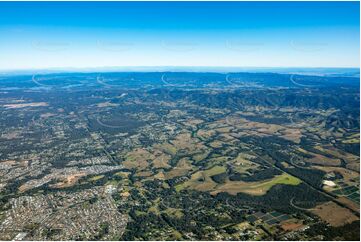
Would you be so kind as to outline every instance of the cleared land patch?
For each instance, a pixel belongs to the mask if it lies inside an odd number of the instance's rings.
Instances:
[[[292,185],[297,185],[301,183],[301,182],[302,181],[297,178],[287,174],[281,174],[283,175],[276,176],[270,180],[258,182],[247,182],[233,181],[229,181],[224,184],[218,186],[210,193],[215,194],[222,192],[226,192],[230,194],[235,195],[240,192],[249,194],[254,195],[262,195],[264,194],[275,185],[279,184]]]
[[[26,103],[12,104],[8,104],[2,105],[6,108],[11,109],[23,108],[28,107],[43,107],[48,106],[48,103],[44,102],[34,102],[32,103]]]
[[[235,195],[240,192],[249,194],[254,195],[262,195],[266,193],[269,189],[275,185],[279,184],[292,185],[297,185],[302,182],[297,178],[287,174],[283,174],[275,177],[269,180],[257,182],[252,182],[232,181],[228,180],[223,184],[217,184],[211,179],[211,175],[212,176],[223,173],[226,171],[225,167],[220,166],[216,166],[212,168],[204,171],[200,171],[193,174],[189,180],[176,186],[176,190],[179,191],[185,189],[192,189],[200,191],[207,191],[212,194],[216,194],[222,192],[226,192],[230,194]]]
[[[348,209],[340,207],[340,206],[333,202],[329,202],[322,204],[315,207],[312,211],[312,212],[331,225],[335,227],[342,226],[342,225],[350,223],[354,221],[359,220],[359,218],[350,212]]]

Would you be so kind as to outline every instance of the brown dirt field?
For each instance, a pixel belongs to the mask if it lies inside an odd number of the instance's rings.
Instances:
[[[189,120],[183,124],[185,125],[195,127],[197,127],[195,126],[202,123],[205,121],[198,119],[191,119],[193,120]]]
[[[173,145],[166,142],[167,143],[158,144],[154,145],[154,148],[158,149],[162,151],[167,154],[174,155],[177,153],[177,148]]]
[[[146,171],[141,171],[143,172],[138,172],[134,174],[138,177],[148,177],[152,175],[152,172]]]
[[[217,184],[218,183],[216,183],[211,180],[208,180],[208,178],[205,182],[195,185],[193,189],[200,191],[209,191],[213,189]]]
[[[3,160],[5,161],[0,161],[0,163],[8,165],[15,165],[16,163],[16,161],[14,160]]]
[[[283,134],[284,135],[280,136],[288,140],[292,141],[296,143],[300,143],[302,134],[300,130],[298,129],[289,129],[279,132]]]
[[[193,174],[192,173],[191,179],[182,184],[182,187],[196,190],[201,191],[209,191],[213,189],[217,184],[208,176],[206,175],[204,171],[199,171]]]
[[[293,222],[284,222],[286,223],[282,223],[281,228],[286,231],[296,231],[304,227],[304,226],[301,222],[297,223]]]
[[[323,152],[331,155],[337,158],[345,160],[347,164],[346,167],[351,170],[358,172],[360,171],[360,158],[357,156],[338,149],[332,146],[327,145],[325,146],[316,146],[315,148]]]
[[[147,161],[143,160],[142,160],[138,162],[136,161],[127,160],[123,162],[124,167],[130,169],[134,168],[139,169],[141,170],[146,168],[149,165]]]
[[[348,210],[348,209],[340,207],[340,206],[333,202],[326,202],[326,203],[316,206],[312,211],[312,213],[316,214],[318,216],[323,220],[328,223],[332,226],[336,227],[344,225],[360,219]]]
[[[208,148],[201,143],[200,143],[198,139],[194,138],[192,138],[190,133],[186,132],[188,133],[182,133],[177,136],[176,139],[170,141],[170,143],[172,143],[177,150],[185,150],[189,153],[199,153],[200,150],[205,150]]]
[[[192,156],[192,159],[196,162],[202,161],[203,160],[209,155],[210,151],[208,150],[202,150],[202,152],[198,154],[194,154],[196,155]]]
[[[119,104],[108,102],[102,102],[104,103],[99,103],[98,102],[97,107],[103,108],[101,107],[114,107],[119,106]]]
[[[214,141],[210,143],[210,146],[214,148],[221,148],[223,144],[223,142],[218,141]]]
[[[43,113],[45,114],[41,114],[40,117],[43,118],[47,118],[55,116],[57,114],[51,113]]]
[[[163,174],[166,179],[169,179],[181,176],[187,175],[193,168],[191,164],[191,161],[187,158],[183,158],[179,160],[176,167],[169,171]]]
[[[188,158],[183,158],[179,160],[177,166],[179,168],[181,168],[191,170],[193,168],[191,162]]]
[[[228,143],[234,142],[238,142],[238,140],[236,139],[231,135],[232,133],[228,134],[220,134],[219,136],[221,141]]]
[[[130,195],[131,194],[127,191],[126,191],[119,194],[123,197],[129,197]]]
[[[48,103],[44,102],[32,102],[34,103],[29,103],[13,104],[8,104],[2,105],[6,108],[11,109],[23,108],[28,107],[41,107],[48,106]]]
[[[334,147],[329,145],[324,145],[326,146],[315,146],[315,148],[323,152],[331,155],[337,158],[343,159],[346,160],[347,163],[357,162],[359,163],[360,158],[357,156],[338,149]]]
[[[21,136],[21,132],[19,131],[11,131],[13,132],[5,133],[1,134],[0,137],[4,139],[10,139],[8,140],[13,139],[20,138]]]
[[[339,197],[341,198],[336,199],[340,202],[345,205],[352,210],[358,212],[359,214],[360,210],[360,205],[352,201],[345,197]]]
[[[234,128],[230,127],[222,127],[224,128],[219,128],[214,131],[216,131],[220,133],[227,133],[232,132],[230,131]]]
[[[25,184],[21,185],[18,189],[20,193],[21,191],[21,193],[31,188]]]
[[[341,160],[337,159],[328,158],[328,157],[318,154],[313,154],[315,153],[311,154],[315,157],[312,158],[307,160],[307,162],[314,164],[320,165],[331,166],[340,166],[341,164]]]
[[[360,172],[360,163],[358,162],[351,162],[353,163],[349,163],[345,166],[349,169],[357,172]]]
[[[63,188],[70,187],[76,184],[77,181],[82,177],[86,175],[85,173],[78,173],[80,174],[75,174],[67,176],[64,180],[60,182],[53,185],[50,186],[52,187],[59,188]]]
[[[236,128],[246,132],[251,135],[265,136],[272,135],[277,135],[283,138],[294,142],[299,143],[302,136],[302,134],[300,130],[299,129],[291,128],[284,126],[274,124],[270,124],[258,122],[254,122],[246,119],[244,118],[230,117],[226,122],[230,124],[235,126]]]
[[[168,161],[172,158],[169,155],[165,154],[161,154],[157,156],[153,161],[153,167],[158,169],[159,168],[168,168],[171,166],[168,163]]]
[[[149,160],[154,160],[155,158],[155,156],[146,150],[141,148],[138,148],[130,152],[126,155],[126,159],[123,163],[124,167],[130,169],[135,168],[141,170],[142,170],[148,167],[149,165],[148,159]]]
[[[203,129],[199,130],[197,133],[197,137],[198,136],[204,139],[208,139],[217,133],[213,130],[201,130]]]
[[[165,176],[163,172],[160,172],[155,175],[154,176],[155,179],[164,180],[165,178]]]
[[[171,179],[177,177],[183,176],[187,174],[188,174],[189,170],[190,169],[179,168],[175,168],[170,171],[165,173],[164,175],[166,179]]]

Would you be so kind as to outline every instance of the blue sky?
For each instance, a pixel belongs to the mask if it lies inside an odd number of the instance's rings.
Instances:
[[[359,2],[105,2],[11,2],[0,2],[0,69],[19,69],[67,67],[77,68],[127,66],[226,66],[249,67],[358,67],[360,47]]]

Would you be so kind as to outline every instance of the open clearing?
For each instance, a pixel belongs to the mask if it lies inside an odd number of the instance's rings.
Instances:
[[[312,212],[331,225],[335,227],[342,226],[342,225],[350,223],[354,221],[359,220],[360,219],[353,214],[348,210],[348,209],[340,207],[340,206],[333,202],[329,202],[322,204],[315,207],[312,211]]]
[[[6,108],[11,109],[23,108],[28,107],[43,107],[48,106],[48,103],[44,102],[34,102],[32,103],[28,103],[12,104],[8,104],[2,105]]]
[[[218,186],[210,193],[215,194],[222,192],[226,192],[230,194],[235,195],[240,192],[245,193],[252,195],[263,195],[270,189],[275,185],[279,184],[290,185],[297,185],[301,183],[301,182],[302,181],[297,178],[287,174],[282,174],[271,179],[271,180],[259,182],[249,182],[231,181],[227,182],[224,184]]]
[[[257,182],[253,182],[233,181],[227,180],[225,184],[218,184],[214,182],[210,177],[212,176],[223,173],[226,171],[225,167],[220,166],[216,166],[208,170],[201,171],[194,173],[189,180],[176,186],[176,190],[179,191],[185,189],[192,189],[200,191],[207,191],[214,195],[221,192],[226,192],[230,194],[235,195],[240,192],[245,193],[252,195],[263,195],[270,189],[275,185],[279,184],[292,185],[297,185],[302,182],[297,178],[287,174],[283,174],[266,181]]]

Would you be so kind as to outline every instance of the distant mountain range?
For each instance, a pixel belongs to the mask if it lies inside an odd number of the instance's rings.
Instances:
[[[214,72],[218,73],[239,72],[245,72],[262,73],[266,72],[270,73],[293,74],[319,76],[349,77],[360,77],[360,68],[343,68],[319,67],[315,68],[299,67],[219,67],[193,66],[140,66],[138,67],[132,66],[126,67],[106,67],[84,68],[62,68],[40,69],[9,70],[4,70],[0,71],[0,75],[15,75],[38,74],[65,73],[63,72],[81,72],[85,73],[98,72]]]

